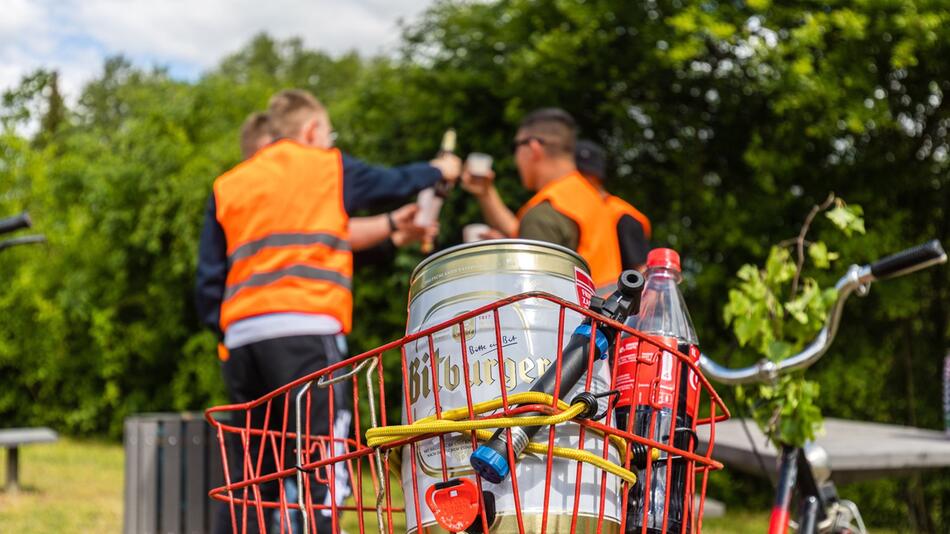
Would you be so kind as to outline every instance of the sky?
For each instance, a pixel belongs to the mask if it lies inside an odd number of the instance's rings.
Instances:
[[[307,47],[338,54],[354,49],[365,54],[385,53],[398,42],[400,20],[412,21],[433,0],[32,0],[0,0],[0,92],[17,84],[22,76],[38,68],[52,68],[59,71],[62,90],[69,96],[75,97],[82,85],[100,72],[104,58],[121,53],[140,66],[162,65],[174,76],[193,80],[205,69],[212,67],[224,56],[239,49],[257,33],[266,32],[276,38],[301,37]]]

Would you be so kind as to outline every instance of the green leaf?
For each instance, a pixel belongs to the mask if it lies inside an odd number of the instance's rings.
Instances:
[[[732,323],[733,318],[745,315],[748,311],[751,305],[750,301],[745,293],[737,289],[733,289],[729,291],[729,296],[727,304],[723,307],[723,320],[728,324]]]
[[[828,252],[827,245],[823,242],[819,241],[811,244],[808,248],[808,254],[815,267],[823,269],[826,269],[830,267],[832,262],[839,258],[839,254],[835,252]]]
[[[794,353],[794,346],[787,342],[778,340],[773,340],[768,345],[768,356],[771,360],[776,361],[786,358]]]
[[[757,336],[763,329],[766,325],[766,321],[760,320],[747,316],[736,317],[733,329],[740,346],[745,346]]]
[[[806,324],[808,321],[808,317],[806,311],[805,312],[808,302],[806,296],[802,295],[793,300],[785,303],[784,307],[791,317],[802,324]]]
[[[865,234],[865,229],[863,217],[863,209],[858,205],[845,205],[841,204],[826,212],[825,216],[839,229],[847,236],[851,237],[854,232],[861,234]]]
[[[766,262],[765,271],[765,282],[773,290],[785,282],[789,281],[794,277],[796,270],[796,266],[792,260],[790,252],[787,249],[773,246]]]
[[[844,230],[849,226],[854,217],[853,213],[844,206],[838,206],[826,212],[825,216],[835,224],[839,229]]]
[[[749,281],[755,279],[759,277],[759,272],[758,268],[754,265],[750,264],[744,264],[737,273],[737,277],[741,280]]]

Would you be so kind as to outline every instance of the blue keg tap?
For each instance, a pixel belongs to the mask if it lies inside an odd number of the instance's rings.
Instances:
[[[594,344],[597,349],[597,360],[606,360],[612,352],[616,331],[604,323],[599,324],[594,335],[591,318],[587,318],[574,331],[567,345],[563,348],[559,397],[563,400],[587,370],[587,366],[591,336],[595,335]],[[596,296],[591,299],[590,309],[619,323],[623,324],[631,313],[636,314],[639,310],[640,298],[644,284],[644,277],[636,270],[623,271],[618,280],[618,289],[605,299]],[[507,429],[498,429],[488,441],[477,448],[470,457],[470,462],[475,471],[484,479],[495,484],[502,482],[510,472],[507,452],[508,440]],[[511,427],[511,443],[516,461],[531,440],[542,427]],[[550,366],[529,391],[553,395],[557,377],[557,366]],[[536,413],[528,413],[520,416],[539,415]],[[596,401],[592,409],[596,411]]]

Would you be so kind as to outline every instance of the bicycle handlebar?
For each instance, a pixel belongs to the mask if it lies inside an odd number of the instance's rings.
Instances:
[[[19,245],[34,244],[47,242],[45,236],[41,235],[29,235],[8,239],[9,240],[0,241],[0,250]]]
[[[870,265],[871,271],[877,281],[906,274],[947,261],[947,256],[938,240],[933,240],[918,246],[910,248],[877,261]]]
[[[836,336],[844,303],[853,292],[857,292],[860,297],[866,295],[870,284],[875,281],[905,275],[932,266],[947,262],[947,255],[938,240],[933,240],[918,246],[913,247],[864,266],[852,265],[847,272],[836,284],[837,298],[830,311],[823,327],[812,341],[800,352],[777,362],[764,359],[751,366],[743,368],[730,368],[721,365],[704,354],[700,355],[700,367],[707,377],[718,382],[731,385],[773,381],[780,375],[791,371],[805,369],[817,362],[830,346]]]
[[[28,213],[24,212],[14,216],[0,219],[0,234],[9,233],[21,229],[30,227],[32,223]]]

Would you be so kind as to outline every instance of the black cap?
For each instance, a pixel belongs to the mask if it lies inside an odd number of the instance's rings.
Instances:
[[[578,140],[576,145],[575,156],[577,169],[583,174],[587,176],[592,176],[604,182],[606,178],[606,153],[602,147],[593,141],[587,140]]]

